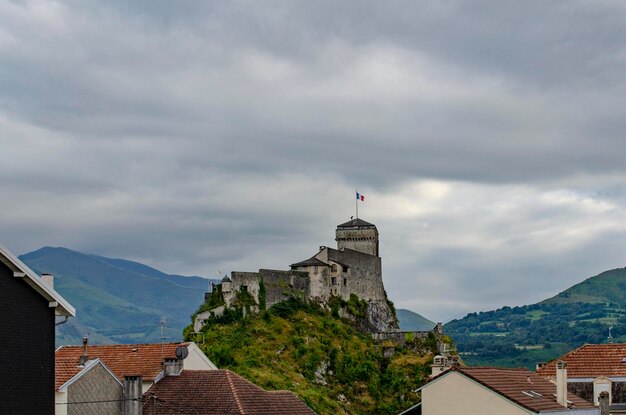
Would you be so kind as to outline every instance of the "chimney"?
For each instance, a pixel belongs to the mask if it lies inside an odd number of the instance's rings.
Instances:
[[[567,363],[559,359],[556,366],[556,375],[557,403],[567,408]]]
[[[49,287],[49,288],[54,289],[54,276],[48,273],[44,273],[42,274],[41,275],[41,279],[43,283]]]
[[[183,368],[183,360],[176,358],[164,358],[164,376],[179,376]]]
[[[141,415],[142,409],[142,377],[139,375],[129,375],[124,377],[124,396],[123,415]]]
[[[79,361],[79,366],[84,366],[87,362],[89,360],[88,351],[88,337],[83,337],[83,354],[80,356]]]
[[[600,409],[600,415],[609,415],[609,399],[610,397],[608,391],[604,391],[599,394],[598,400]]]
[[[436,376],[443,372],[449,368],[448,359],[444,356],[440,355],[436,355],[434,359],[433,363],[431,367],[431,378]]]

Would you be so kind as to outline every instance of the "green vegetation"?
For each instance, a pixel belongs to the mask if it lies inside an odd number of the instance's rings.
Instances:
[[[626,269],[617,269],[602,273],[570,288],[554,297],[537,304],[520,307],[504,307],[495,311],[471,313],[462,319],[453,321],[445,325],[445,331],[455,339],[459,352],[467,364],[480,365],[525,366],[532,369],[537,362],[551,360],[574,348],[586,343],[606,343],[609,326],[613,327],[611,333],[616,341],[626,340]]]
[[[264,310],[266,309],[266,290],[263,278],[262,277],[259,283],[259,310],[263,311]]]
[[[351,414],[394,414],[416,403],[419,398],[413,391],[427,380],[433,356],[437,350],[437,340],[434,335],[424,340],[411,338],[401,347],[390,342],[375,344],[369,335],[362,334],[348,321],[336,317],[348,311],[360,316],[366,308],[366,304],[355,297],[346,302],[336,299],[331,302],[330,310],[295,298],[274,305],[256,315],[237,312],[236,318],[223,319],[212,318],[204,328],[204,333],[196,336],[190,327],[185,330],[185,339],[197,341],[212,361],[222,368],[228,368],[268,390],[284,389],[293,391],[320,415]],[[392,357],[385,357],[382,350],[395,347]]]

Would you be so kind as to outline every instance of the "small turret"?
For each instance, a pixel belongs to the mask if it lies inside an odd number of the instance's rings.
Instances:
[[[231,289],[231,279],[226,275],[222,280],[222,293],[230,293]]]

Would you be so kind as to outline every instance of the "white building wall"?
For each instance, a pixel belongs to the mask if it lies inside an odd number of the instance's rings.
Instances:
[[[60,392],[56,391],[55,394],[55,415],[67,415],[67,392]]]
[[[450,372],[422,388],[422,415],[449,415],[453,414],[474,415],[522,415],[535,413],[520,407],[498,394],[456,372]]]

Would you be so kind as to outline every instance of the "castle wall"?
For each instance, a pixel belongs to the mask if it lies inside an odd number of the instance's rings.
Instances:
[[[305,273],[294,271],[271,270],[263,269],[256,274],[262,277],[266,292],[266,306],[268,307],[279,302],[284,301],[295,295],[306,296],[310,289],[309,278]],[[258,300],[258,294],[255,298]]]
[[[230,307],[236,298],[236,293],[240,291],[242,286],[245,286],[247,291],[258,301],[260,274],[256,272],[231,272],[231,289],[228,293],[224,291],[224,285],[222,286],[222,290],[225,302]]]

